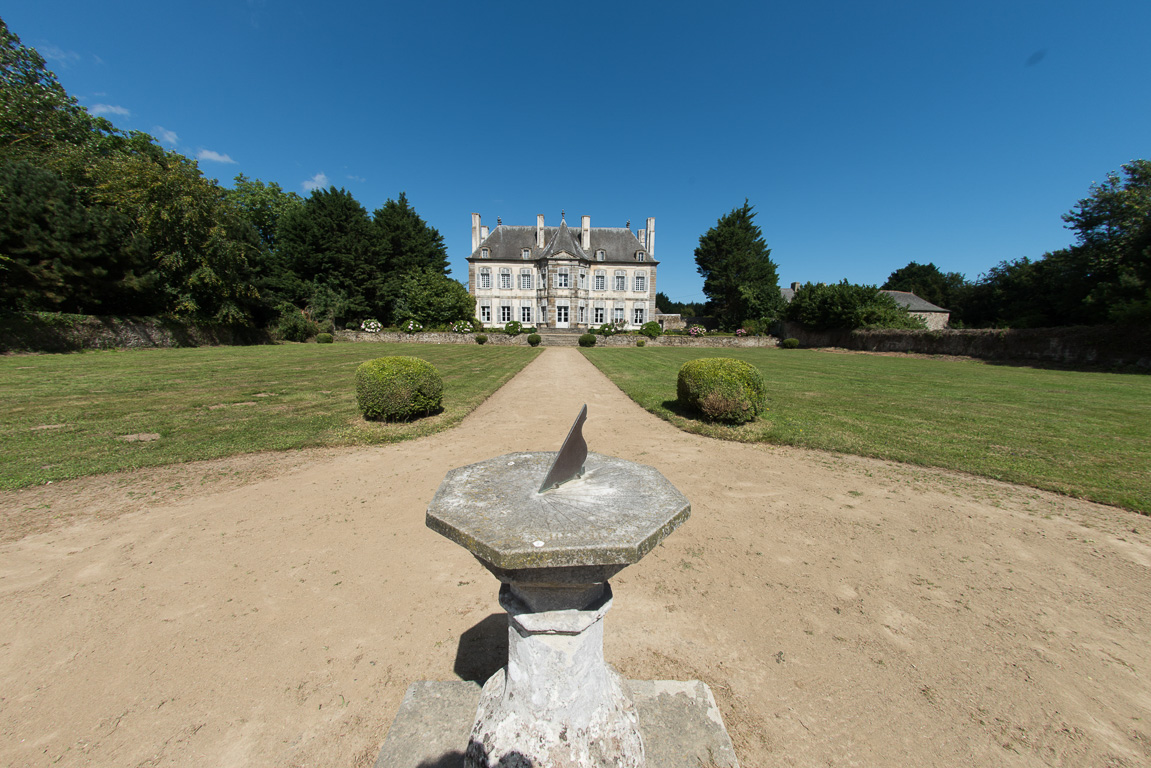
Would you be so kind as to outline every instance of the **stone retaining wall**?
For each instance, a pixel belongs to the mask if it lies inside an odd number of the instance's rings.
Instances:
[[[863,351],[894,352],[965,356],[997,360],[1031,360],[1073,365],[1132,366],[1151,369],[1151,329],[1113,326],[1087,326],[1035,329],[986,329],[811,331],[796,323],[786,322],[783,336],[797,338],[804,347],[839,347]]]
[[[122,318],[51,313],[20,313],[0,317],[0,353],[31,352],[61,353],[88,350],[163,347],[194,347],[198,346],[270,344],[272,340],[265,331],[241,327],[203,325],[199,326],[159,318]]]
[[[778,347],[778,339],[772,336],[752,337],[698,337],[665,335],[652,340],[639,335],[618,334],[610,337],[596,336],[596,347],[634,347],[637,340],[644,339],[649,346],[718,348]],[[338,341],[359,342],[454,344],[475,344],[474,335],[445,332],[424,332],[413,334],[398,332],[367,333],[360,331],[336,331],[335,336]],[[499,331],[486,333],[489,345],[504,345],[527,346],[527,334],[511,336]],[[580,334],[540,334],[542,338],[541,346],[575,346]]]

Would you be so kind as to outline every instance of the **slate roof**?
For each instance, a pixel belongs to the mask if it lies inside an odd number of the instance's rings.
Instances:
[[[890,296],[901,306],[906,308],[910,312],[937,313],[949,313],[948,309],[942,308],[910,292],[887,290],[881,290],[881,292]],[[781,288],[780,293],[785,302],[790,302],[794,296],[795,292],[792,288]]]
[[[536,226],[498,225],[479,246],[490,248],[490,258],[483,261],[502,260],[522,261],[522,249],[531,249],[531,260],[553,256],[560,251],[565,251],[585,260],[594,262],[596,250],[605,250],[604,263],[636,263],[635,254],[638,250],[646,255],[645,264],[659,264],[648,253],[634,233],[629,228],[594,227],[590,229],[591,248],[586,251],[580,247],[581,229],[568,227],[565,220],[559,227],[544,227],[545,248],[536,248]],[[468,257],[468,261],[480,261],[479,248]]]

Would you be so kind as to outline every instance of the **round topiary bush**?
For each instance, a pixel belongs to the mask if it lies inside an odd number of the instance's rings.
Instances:
[[[533,333],[527,337],[527,341],[530,346],[535,347],[539,345],[543,339],[539,334]]]
[[[799,348],[800,344],[799,340],[795,338],[785,338],[780,343],[781,348],[792,349]]]
[[[515,336],[521,333],[523,328],[522,324],[518,321],[510,321],[505,325],[504,330],[505,333],[510,336]]]
[[[443,386],[441,377],[433,365],[417,357],[403,356],[377,358],[366,362],[358,367],[355,375],[357,404],[366,419],[372,420],[403,421],[419,415],[429,414],[440,408],[442,402]]]
[[[315,338],[316,343],[321,344],[330,344],[334,342],[334,338],[332,334],[328,333],[318,333]]]
[[[480,345],[486,344],[488,340],[487,335],[483,334],[476,334],[475,339],[476,343]]]
[[[640,338],[636,340],[636,346],[639,347],[644,347],[646,343],[646,339]]]
[[[648,321],[642,325],[639,331],[641,334],[651,339],[657,339],[664,331],[657,321]]]
[[[579,346],[584,347],[591,347],[595,346],[596,340],[596,335],[589,333],[584,333],[579,337],[578,342]]]
[[[704,358],[689,361],[680,368],[677,381],[677,396],[679,404],[683,407],[701,412],[711,420],[738,423],[750,422],[766,410],[765,386],[762,377],[756,368],[743,361],[729,358]]]

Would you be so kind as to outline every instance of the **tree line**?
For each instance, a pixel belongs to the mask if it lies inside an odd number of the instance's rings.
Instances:
[[[778,271],[748,201],[719,219],[701,238],[694,255],[707,301],[703,307],[692,305],[693,314],[712,316],[723,330],[766,330],[785,318],[819,328],[915,328],[923,325],[881,290],[908,291],[951,312],[951,327],[1008,327],[1025,328],[1079,325],[1151,323],[1151,161],[1135,159],[1090,188],[1090,193],[1062,217],[1076,240],[1071,246],[1033,258],[1003,261],[971,282],[961,273],[941,271],[935,264],[913,262],[892,272],[881,288],[871,285],[805,283],[786,304],[779,295]],[[656,299],[661,311],[679,311],[676,305],[661,294]]]
[[[165,315],[196,322],[262,326],[301,319],[331,326],[371,317],[391,326],[411,317],[435,325],[472,317],[473,305],[464,286],[448,277],[447,249],[439,232],[423,221],[403,193],[370,214],[346,189],[314,189],[307,198],[240,174],[230,190],[203,174],[194,160],[162,146],[146,132],[118,130],[109,120],[92,115],[68,94],[34,48],[26,46],[0,22],[0,310],[132,316]]]

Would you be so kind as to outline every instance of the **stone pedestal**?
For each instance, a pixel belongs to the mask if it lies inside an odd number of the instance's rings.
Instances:
[[[613,601],[608,579],[627,565],[635,563],[689,517],[691,504],[654,468],[589,452],[581,475],[541,491],[541,484],[556,456],[549,453],[517,453],[449,471],[427,511],[427,526],[467,548],[502,584],[499,600],[509,615],[509,656],[507,665],[484,685],[466,752],[466,768],[645,768],[645,752],[636,710],[617,674],[606,665],[603,655],[603,618]]]
[[[635,706],[624,691],[619,677],[603,660],[603,619],[613,601],[609,584],[593,585],[596,596],[587,604],[562,608],[562,596],[547,593],[557,591],[539,587],[502,586],[499,599],[509,616],[509,663],[485,683],[466,753],[466,768],[491,768],[516,765],[516,759],[529,766],[560,766],[640,768],[646,764]],[[549,610],[533,611],[528,601],[552,606]]]

